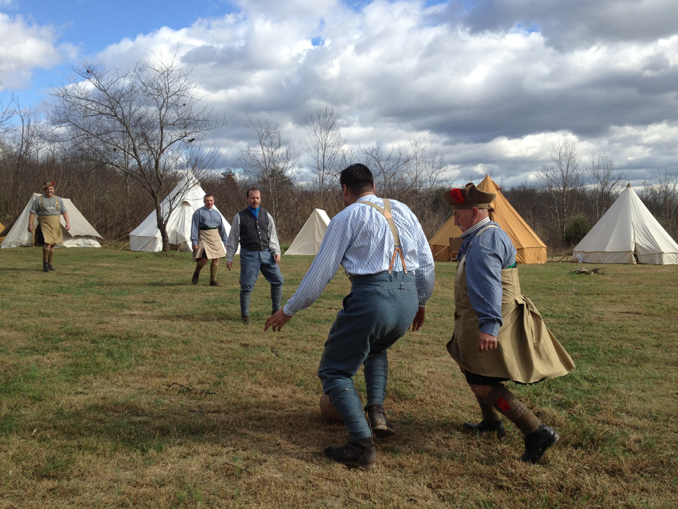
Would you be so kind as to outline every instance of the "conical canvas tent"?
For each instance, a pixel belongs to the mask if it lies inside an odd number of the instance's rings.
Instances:
[[[526,264],[547,263],[547,250],[546,246],[501,193],[501,188],[487,175],[478,186],[479,190],[497,194],[493,205],[495,210],[491,217],[509,236],[517,252],[516,262]],[[454,223],[453,216],[429,241],[430,246],[435,260],[450,261],[453,254],[449,251],[449,238],[461,236],[461,230]]]
[[[329,224],[330,219],[325,211],[321,209],[314,209],[306,222],[288,249],[285,253],[287,255],[316,255],[321,244],[325,233]]]
[[[70,230],[65,229],[66,224],[62,215],[60,219],[63,236],[63,243],[57,247],[101,247],[97,239],[103,239],[68,198],[62,198],[69,215]],[[34,245],[33,233],[28,231],[28,226],[31,207],[34,199],[39,198],[40,194],[34,193],[20,215],[0,233],[0,236],[7,235],[0,245],[0,248],[30,247]],[[34,222],[36,227],[38,223],[36,215]]]
[[[608,210],[574,249],[573,258],[580,263],[613,263],[678,264],[678,245],[652,215],[629,184]]]
[[[180,246],[181,251],[191,252],[192,248],[190,240],[192,215],[195,211],[204,205],[203,200],[206,194],[195,177],[189,176],[181,180],[174,189],[161,203],[161,211],[164,217],[169,216],[167,223],[167,229],[170,245]],[[160,231],[157,226],[156,212],[152,211],[137,228],[130,233],[130,251],[157,252],[162,251],[162,239]],[[227,232],[230,232],[230,223],[222,216]],[[218,207],[214,207],[218,212]]]

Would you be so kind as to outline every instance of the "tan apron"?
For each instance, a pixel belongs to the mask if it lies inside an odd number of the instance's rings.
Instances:
[[[521,293],[517,268],[502,269],[502,317],[503,323],[498,334],[498,348],[480,353],[477,347],[479,332],[478,318],[470,302],[465,271],[466,254],[458,265],[455,282],[455,325],[453,337],[447,346],[448,352],[464,371],[488,377],[505,378],[520,383],[533,383],[543,379],[564,376],[575,367],[571,358],[545,325],[539,312],[532,302]],[[477,235],[481,235],[485,230],[497,227],[491,225],[482,229]]]
[[[218,228],[203,230],[199,230],[199,236],[198,249],[193,252],[193,262],[203,258],[203,253],[209,259],[221,258],[226,256],[222,242],[219,233]]]
[[[39,228],[36,229],[34,233],[34,246],[42,246],[46,244],[51,245],[63,244],[63,235],[60,220],[60,214],[49,216],[38,216]],[[40,206],[42,211],[44,211],[43,198],[41,194],[40,199]],[[59,213],[59,201],[58,197],[55,197],[56,208]]]

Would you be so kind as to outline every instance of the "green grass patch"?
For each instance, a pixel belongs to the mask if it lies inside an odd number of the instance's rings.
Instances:
[[[378,441],[378,465],[369,472],[351,471],[322,459],[322,448],[346,442],[344,428],[324,422],[317,407],[321,391],[316,372],[326,335],[351,285],[340,270],[313,307],[298,314],[280,333],[262,332],[271,308],[269,286],[261,276],[254,290],[249,328],[240,322],[238,264],[230,274],[222,264],[217,288],[209,287],[206,270],[197,286],[191,285],[192,264],[188,253],[146,254],[110,249],[57,250],[54,273],[42,273],[39,249],[0,250],[0,507],[425,507],[530,508],[537,507],[666,508],[678,506],[678,398],[677,268],[673,267],[605,266],[602,275],[568,274],[576,265],[565,263],[520,267],[522,289],[540,309],[547,323],[578,365],[568,377],[514,389],[544,422],[556,428],[562,439],[537,467],[518,462],[524,444],[518,430],[508,425],[505,440],[462,434],[461,423],[481,419],[474,399],[445,348],[453,327],[455,264],[438,263],[436,289],[427,307],[427,321],[422,331],[407,334],[391,351],[387,411],[399,431],[395,438]],[[291,296],[313,259],[283,255],[284,301]],[[366,394],[361,372],[354,381],[360,395]]]

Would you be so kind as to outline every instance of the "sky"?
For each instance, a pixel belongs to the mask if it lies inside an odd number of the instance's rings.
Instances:
[[[461,184],[489,174],[504,187],[535,183],[535,175],[550,162],[551,145],[566,139],[576,147],[583,165],[604,154],[614,161],[616,174],[638,186],[658,171],[678,172],[678,4],[675,0],[433,0],[426,1],[344,0],[198,0],[181,2],[173,0],[0,0],[0,101],[6,106],[14,96],[22,106],[44,111],[51,87],[63,86],[73,79],[73,68],[85,61],[123,69],[142,59],[174,57],[192,70],[202,99],[229,122],[203,142],[220,150],[222,166],[237,166],[238,155],[254,140],[245,126],[248,116],[280,125],[284,137],[303,150],[307,117],[329,105],[341,115],[342,132],[352,150],[380,143],[388,149],[418,141],[444,158],[448,180]]]

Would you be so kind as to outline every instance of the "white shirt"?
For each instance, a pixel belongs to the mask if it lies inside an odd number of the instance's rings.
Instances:
[[[383,207],[383,200],[374,195],[368,195],[346,208],[331,220],[317,255],[294,295],[288,301],[283,310],[286,315],[292,316],[300,310],[308,307],[317,299],[336,273],[341,264],[347,273],[354,275],[374,274],[388,270],[394,251],[394,240],[388,222],[382,213],[370,206],[359,203],[369,201]],[[398,231],[408,273],[414,273],[419,299],[419,306],[424,307],[433,290],[434,282],[434,263],[430,247],[418,220],[409,207],[395,200],[390,200],[392,215]],[[401,259],[398,254],[392,270],[398,272],[403,270]]]

